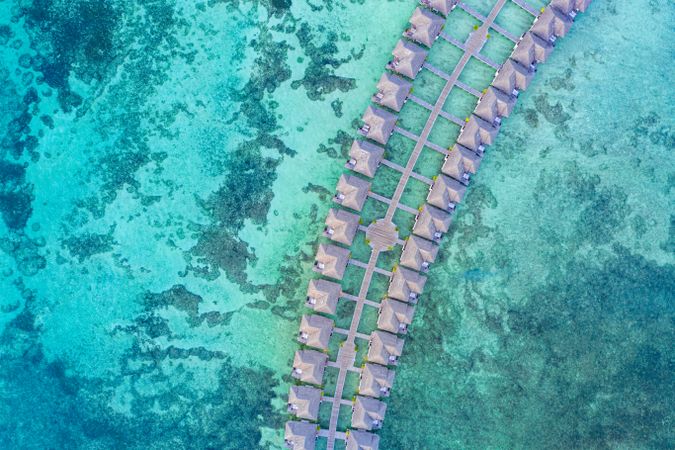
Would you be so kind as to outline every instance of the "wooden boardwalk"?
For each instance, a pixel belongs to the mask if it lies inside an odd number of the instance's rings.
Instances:
[[[391,299],[381,302],[367,298],[376,274],[392,279],[396,277],[396,266],[390,271],[377,266],[382,253],[399,248],[405,249],[408,241],[399,238],[399,230],[394,221],[397,210],[417,216],[420,210],[400,203],[411,178],[431,187],[435,185],[436,176],[432,179],[414,171],[424,148],[448,156],[455,142],[446,148],[428,140],[439,117],[463,128],[470,121],[461,119],[442,109],[454,88],[465,91],[478,98],[483,96],[482,92],[459,80],[471,58],[475,58],[495,70],[499,70],[503,65],[485,56],[481,52],[492,29],[515,43],[520,39],[494,22],[507,2],[512,2],[531,14],[535,19],[540,14],[524,0],[496,0],[488,15],[484,16],[465,3],[458,2],[457,6],[480,21],[481,25],[470,33],[466,42],[461,42],[442,32],[438,33],[440,37],[461,50],[463,54],[451,73],[447,73],[426,61],[422,66],[443,80],[443,88],[433,104],[409,93],[407,99],[425,109],[429,114],[421,133],[417,135],[397,125],[393,127],[393,132],[413,141],[414,147],[404,166],[382,157],[377,162],[394,170],[400,174],[394,193],[388,198],[369,189],[364,195],[387,206],[384,216],[367,225],[360,224],[355,228],[365,235],[370,251],[367,262],[349,256],[344,264],[361,269],[363,275],[357,294],[341,292],[339,298],[354,303],[349,328],[332,327],[331,332],[345,338],[341,342],[334,361],[326,361],[325,366],[337,371],[334,391],[321,397],[321,402],[331,404],[328,428],[322,428],[314,432],[318,437],[326,439],[326,449],[334,450],[336,440],[350,440],[349,430],[338,429],[341,407],[354,407],[353,391],[345,392],[349,373],[360,375],[365,371],[360,361],[356,361],[359,345],[370,345],[374,336],[359,331],[365,306],[381,310]],[[290,448],[313,450],[314,443],[303,438],[301,447],[291,443]],[[366,433],[372,441],[368,448],[377,449],[379,441],[377,436]],[[427,271],[425,266],[413,268],[407,265],[406,271]],[[416,304],[418,292],[407,300]],[[482,148],[475,150],[479,160],[482,156]],[[416,237],[415,245],[426,245]],[[469,183],[467,178],[459,182]],[[384,328],[390,332],[397,330]]]

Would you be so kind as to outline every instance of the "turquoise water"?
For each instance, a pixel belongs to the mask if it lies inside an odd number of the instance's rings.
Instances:
[[[199,3],[177,1],[115,2],[0,1],[0,86],[2,145],[0,149],[0,353],[0,445],[4,448],[277,448],[285,419],[283,404],[311,257],[350,138],[353,121],[360,116],[415,2],[387,1],[385,13],[373,14],[382,1],[234,1]],[[672,399],[673,277],[673,103],[670,97],[673,11],[668,2],[595,1],[539,72],[487,156],[446,241],[408,340],[382,435],[384,448],[666,448],[672,445]],[[468,100],[459,96],[445,107],[466,109]],[[502,55],[504,46],[495,40],[490,55]],[[405,162],[406,144],[397,147]]]

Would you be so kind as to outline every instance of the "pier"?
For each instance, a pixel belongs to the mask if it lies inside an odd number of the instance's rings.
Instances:
[[[554,0],[539,11],[524,0],[496,0],[487,16],[457,0],[422,0],[410,19],[411,27],[403,33],[367,110],[345,166],[349,171],[340,178],[334,199],[336,209],[331,209],[323,235],[331,242],[320,243],[313,269],[322,277],[311,281],[307,293],[306,304],[314,313],[303,315],[298,340],[303,347],[295,353],[292,375],[297,381],[289,393],[288,412],[295,417],[286,424],[285,445],[294,450],[313,450],[320,439],[322,448],[334,449],[337,441],[344,441],[344,448],[351,450],[379,448],[379,437],[375,431],[383,426],[386,412],[386,399],[394,382],[395,368],[403,351],[404,339],[426,282],[426,273],[435,260],[443,234],[448,231],[452,215],[463,199],[471,175],[475,173],[487,147],[493,143],[505,117],[510,114],[520,92],[527,88],[538,64],[546,60],[556,40],[566,34],[577,12],[585,10],[591,0]],[[503,8],[511,2],[533,18],[532,26],[518,37],[495,22]],[[462,56],[449,73],[428,61],[430,50],[438,38],[461,50]],[[496,72],[491,84],[481,90],[460,79],[472,57]],[[427,71],[442,80],[443,87],[433,103],[411,93],[415,80],[420,71]],[[469,117],[460,118],[442,108],[455,88],[476,98],[477,102]],[[456,13],[469,15],[480,22],[463,42],[445,33],[444,27]],[[492,30],[515,44],[512,53],[500,62],[482,53]],[[419,135],[398,125],[398,114],[404,114],[407,101],[426,112],[428,116]],[[414,146],[405,163],[390,161],[385,150],[393,134],[413,142]],[[388,196],[373,192],[373,184],[383,166],[399,175],[393,195]],[[433,178],[414,171],[424,151],[439,153],[445,159]],[[458,136],[445,147],[432,141],[432,131],[439,120],[461,127]],[[418,207],[401,202],[411,182],[425,186],[428,191],[425,203]],[[339,301],[353,304],[349,325],[337,326]],[[369,201],[386,206],[386,210],[366,224],[362,217]],[[343,291],[346,273],[351,270],[360,270],[360,282],[354,292]],[[388,280],[388,285],[380,300],[370,297],[377,277]],[[401,212],[415,217],[412,229],[401,230],[396,223]],[[377,310],[377,324],[367,323],[372,331],[364,333],[367,307]],[[401,253],[394,267],[382,267],[388,252]],[[352,254],[357,248],[356,238],[367,244],[368,256]],[[348,382],[348,377],[358,377],[358,389]],[[346,425],[345,411],[351,413],[350,425]],[[330,378],[331,392],[323,392]]]

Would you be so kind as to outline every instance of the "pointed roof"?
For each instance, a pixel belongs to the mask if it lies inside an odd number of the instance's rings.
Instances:
[[[325,236],[334,241],[347,245],[351,245],[359,225],[359,216],[345,210],[339,209],[331,208],[325,221],[324,236]]]
[[[350,253],[348,249],[331,244],[320,244],[315,259],[313,270],[325,276],[336,279],[341,280],[344,275],[344,272],[349,259]]]
[[[383,109],[368,106],[362,118],[364,125],[360,130],[366,137],[382,144],[386,144],[396,124],[397,116]]]
[[[479,117],[490,123],[494,123],[498,119],[509,116],[515,104],[516,98],[490,86],[481,97],[474,111],[474,114]]]
[[[469,119],[465,124],[456,142],[465,147],[474,151],[483,152],[481,146],[491,145],[498,134],[499,128],[488,122],[472,114]]]
[[[530,67],[532,64],[545,62],[553,48],[551,42],[547,41],[528,31],[523,36],[516,46],[510,58],[526,67]]]
[[[289,413],[303,419],[314,420],[318,420],[318,414],[322,396],[322,392],[320,389],[309,386],[291,386],[288,399],[287,408]]]
[[[392,298],[406,302],[416,302],[417,299],[422,292],[427,279],[425,276],[413,271],[402,267],[399,267],[393,272],[388,289],[388,296]]]
[[[366,361],[384,365],[396,365],[399,356],[401,355],[404,341],[393,334],[377,330],[371,333]]]
[[[363,367],[360,374],[358,393],[362,395],[365,395],[377,398],[384,397],[388,397],[394,381],[395,372],[386,368],[385,366],[370,363],[366,363]]]
[[[387,68],[409,78],[414,79],[422,67],[428,52],[415,44],[403,40],[399,40],[392,54],[394,58],[387,66]]]
[[[412,26],[404,32],[404,36],[415,41],[425,45],[431,47],[439,35],[446,20],[428,10],[417,7],[413,13],[409,21]]]
[[[416,235],[430,240],[439,241],[443,234],[447,232],[451,223],[451,215],[442,210],[426,204],[425,203],[417,216],[415,222],[412,232]]]
[[[370,188],[370,182],[353,175],[343,174],[339,179],[336,190],[336,194],[333,199],[336,202],[346,207],[357,211],[361,210],[365,201]]]
[[[308,346],[324,350],[328,349],[329,342],[334,328],[334,321],[325,317],[317,315],[303,315],[301,321],[298,337],[299,342]]]
[[[359,396],[356,396],[352,410],[352,417],[351,426],[354,428],[366,430],[380,429],[385,416],[387,405],[383,402],[369,397]]]
[[[318,385],[322,385],[323,374],[328,358],[328,354],[314,350],[299,350],[296,351],[293,364],[292,377],[298,379],[303,382]]]
[[[318,312],[334,315],[336,311],[338,300],[342,293],[341,286],[337,283],[331,281],[319,279],[314,279],[309,281],[306,300],[306,305]]]
[[[285,426],[285,447],[294,450],[314,450],[318,433],[316,424],[303,421],[288,421]]]
[[[576,0],[551,0],[550,6],[554,7],[566,14],[572,13],[575,7]]]
[[[378,92],[371,98],[373,102],[392,109],[398,112],[403,106],[409,94],[412,87],[412,84],[402,78],[387,72],[385,72],[381,77],[377,85]]]
[[[412,324],[415,308],[409,304],[388,298],[383,300],[380,304],[377,326],[379,329],[393,333],[400,334],[406,334],[408,325]]]
[[[516,95],[515,91],[523,91],[527,89],[535,72],[511,59],[508,59],[499,69],[493,81],[492,86],[509,95]]]
[[[409,268],[420,271],[427,271],[430,264],[435,261],[439,247],[430,241],[414,235],[409,237],[405,243],[401,257],[400,264]]]
[[[460,183],[455,180],[444,175],[439,175],[434,182],[427,198],[427,202],[432,205],[445,210],[453,210],[457,204],[461,202],[466,190],[466,186]]]
[[[442,14],[445,16],[447,16],[457,3],[458,0],[420,0],[421,4]]]
[[[371,178],[375,176],[376,171],[383,157],[384,152],[384,148],[381,147],[366,141],[355,140],[352,145],[349,152],[350,160],[347,162],[346,167]]]
[[[467,183],[470,177],[469,172],[464,166],[464,161],[460,152],[454,150],[454,148],[448,152],[444,159],[444,163],[441,169],[442,173],[462,183]]]
[[[543,13],[539,15],[535,22],[531,28],[531,32],[545,40],[553,41],[558,37],[564,37],[572,26],[572,20],[568,15],[549,5],[549,6],[545,8]]]
[[[449,160],[456,158],[461,158],[463,169],[472,174],[476,173],[480,165],[482,158],[475,152],[459,144],[455,144],[450,151],[445,162],[451,165],[454,164]],[[444,173],[445,163],[442,169]]]
[[[346,450],[378,450],[380,438],[378,435],[364,431],[354,430],[349,430],[346,440]]]

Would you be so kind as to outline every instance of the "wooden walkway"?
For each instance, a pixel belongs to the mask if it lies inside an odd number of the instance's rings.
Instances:
[[[472,34],[465,47],[464,54],[450,76],[446,79],[446,83],[434,106],[421,134],[416,140],[416,144],[400,178],[393,196],[390,200],[384,219],[385,222],[393,223],[394,214],[399,206],[401,198],[421,152],[427,142],[428,137],[452,88],[457,85],[459,76],[472,55],[479,52],[483,46],[492,23],[507,0],[498,0],[490,14],[483,22],[482,26]],[[335,397],[341,400],[348,369],[353,366],[354,362],[353,348],[357,330],[367,293],[369,289],[373,274],[377,272],[376,263],[380,253],[384,249],[378,246],[373,246],[369,261],[365,268],[365,272],[347,339],[338,353],[338,361],[340,365],[340,370],[338,376]],[[328,435],[327,450],[334,450],[340,406],[340,402],[334,402],[332,407]]]
[[[355,304],[349,328],[333,327],[332,332],[343,337],[335,361],[327,361],[326,366],[338,371],[334,392],[321,398],[321,402],[331,404],[328,428],[321,428],[316,432],[318,436],[327,440],[326,445],[327,450],[334,450],[336,440],[348,440],[348,430],[337,430],[341,407],[353,407],[352,392],[344,392],[348,373],[361,375],[362,371],[361,361],[357,362],[357,339],[361,341],[358,345],[365,345],[371,341],[372,336],[358,331],[365,306],[378,309],[385,304],[367,298],[374,276],[378,274],[391,279],[396,269],[386,270],[377,266],[381,254],[399,247],[405,247],[406,241],[401,239],[394,218],[397,211],[403,211],[417,216],[418,210],[400,203],[411,178],[432,187],[436,178],[432,179],[413,171],[425,147],[446,156],[450,154],[447,148],[429,141],[429,137],[439,117],[461,127],[467,122],[443,110],[449,95],[454,88],[461,89],[480,99],[482,92],[458,80],[472,56],[496,71],[503,66],[480,53],[492,29],[514,42],[518,42],[519,38],[498,25],[495,21],[503,7],[510,1],[534,16],[538,16],[539,12],[524,0],[497,0],[488,15],[484,16],[464,3],[459,2],[457,6],[480,21],[481,25],[470,34],[466,42],[461,42],[444,33],[439,36],[461,50],[462,56],[450,74],[427,62],[422,66],[445,81],[443,88],[433,104],[411,94],[407,97],[410,101],[424,108],[429,114],[421,133],[417,135],[399,126],[395,126],[393,131],[413,141],[414,147],[404,166],[384,158],[379,162],[401,174],[391,199],[369,190],[366,197],[388,205],[384,216],[368,225],[358,225],[357,229],[365,234],[370,250],[367,262],[350,257],[346,263],[362,270],[363,275],[358,293],[354,294],[342,292],[339,298]],[[304,448],[314,448],[313,443],[308,447],[291,447],[297,450]],[[368,448],[377,449],[377,443]],[[483,154],[477,151],[479,157]]]

